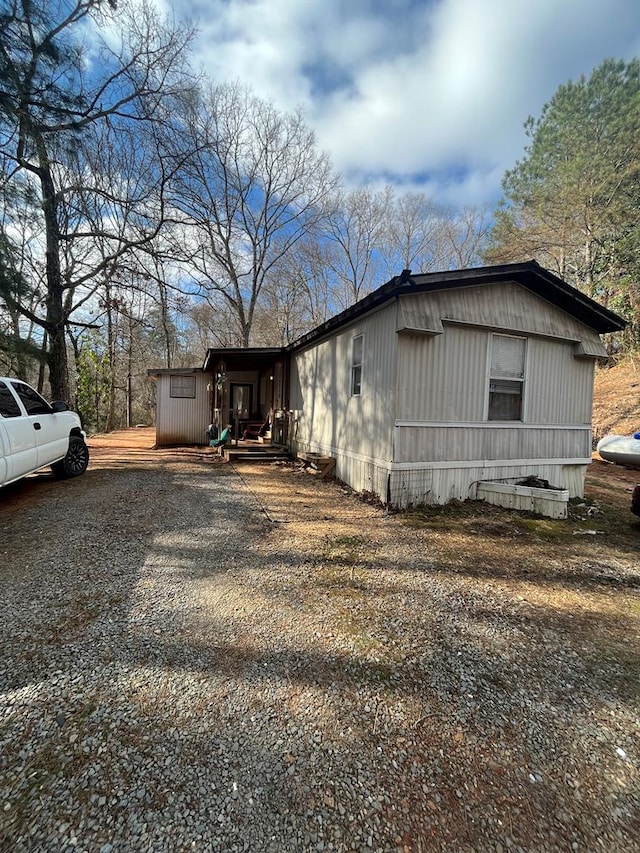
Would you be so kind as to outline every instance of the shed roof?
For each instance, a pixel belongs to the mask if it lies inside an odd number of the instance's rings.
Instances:
[[[200,367],[180,367],[178,368],[152,368],[147,370],[147,374],[151,379],[164,375],[187,375],[191,374],[202,373],[203,369]]]
[[[220,362],[224,362],[226,370],[236,371],[268,369],[278,357],[286,353],[286,348],[282,347],[223,348],[208,348],[202,369],[206,372],[211,372],[217,369]]]

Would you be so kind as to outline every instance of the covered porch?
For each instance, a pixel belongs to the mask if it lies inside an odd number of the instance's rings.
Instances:
[[[283,348],[209,348],[203,366],[203,372],[207,375],[210,400],[211,425],[220,436],[226,427],[231,437],[226,450],[228,456],[255,458],[287,455],[289,438],[288,397],[288,358]]]

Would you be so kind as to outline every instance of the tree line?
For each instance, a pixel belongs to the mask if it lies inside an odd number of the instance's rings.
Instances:
[[[286,345],[403,269],[425,272],[533,257],[631,320],[624,347],[638,345],[637,228],[632,214],[637,208],[638,63],[607,62],[589,78],[561,88],[539,118],[526,124],[531,142],[523,159],[504,178],[504,197],[497,209],[446,209],[420,193],[399,193],[390,187],[346,189],[300,112],[286,114],[237,83],[216,83],[195,72],[189,60],[194,29],[162,16],[150,2],[132,4],[126,0],[0,0],[0,372],[20,376],[77,405],[89,430],[103,430],[149,420],[152,404],[145,369],[199,364],[207,346]]]
[[[622,337],[610,345],[623,350],[637,350],[640,344],[640,132],[640,60],[634,59],[629,62],[607,59],[587,77],[561,85],[537,118],[529,117],[525,125],[529,142],[522,157],[503,179],[504,196],[496,212],[490,245],[485,254],[488,261],[503,262],[533,257],[573,285],[627,319],[629,326]]]

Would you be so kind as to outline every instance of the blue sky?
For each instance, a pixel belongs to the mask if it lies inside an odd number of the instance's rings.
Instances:
[[[214,81],[239,80],[283,110],[302,108],[322,147],[328,151],[348,186],[394,184],[400,188],[424,191],[435,201],[456,204],[484,204],[498,200],[503,173],[522,155],[526,141],[522,125],[528,115],[537,116],[560,84],[588,73],[607,57],[629,60],[640,53],[640,0],[385,0],[157,0],[161,8],[199,23],[197,57]]]

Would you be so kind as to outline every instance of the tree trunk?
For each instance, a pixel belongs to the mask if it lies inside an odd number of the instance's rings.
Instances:
[[[40,394],[44,393],[43,391],[45,378],[44,367],[46,359],[46,355],[48,346],[48,335],[46,330],[43,330],[43,333],[41,349],[42,356],[39,363],[37,385],[37,389]]]
[[[44,142],[40,137],[37,141],[39,166],[38,173],[42,191],[42,205],[45,224],[46,246],[46,273],[47,287],[46,310],[46,328],[49,338],[48,364],[52,398],[67,401],[69,397],[69,381],[66,345],[65,317],[63,303],[63,287],[60,263],[56,194],[48,156]]]
[[[114,329],[113,316],[113,306],[111,296],[111,289],[108,281],[105,285],[105,295],[107,326],[107,345],[109,361],[109,395],[107,415],[106,419],[105,432],[112,432],[115,428],[116,379],[116,336],[117,330]]]
[[[163,331],[166,358],[165,368],[172,368],[172,348],[171,333],[168,318],[168,298],[166,288],[160,283],[159,288],[161,312],[161,319]]]

